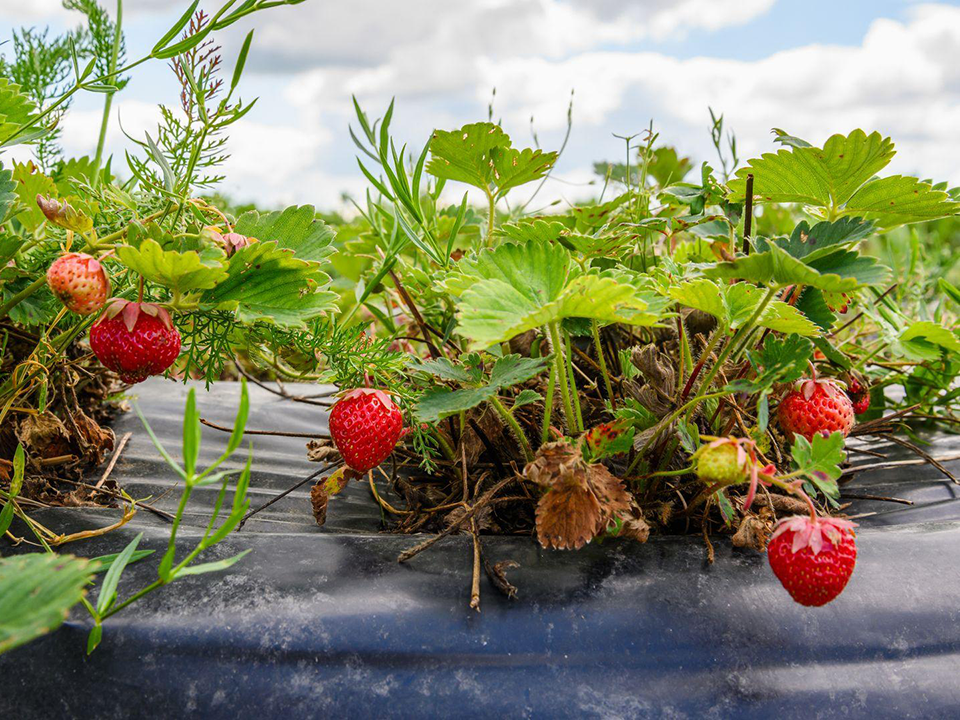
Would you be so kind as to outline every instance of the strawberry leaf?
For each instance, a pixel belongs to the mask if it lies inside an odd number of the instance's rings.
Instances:
[[[289,327],[305,327],[307,320],[324,314],[335,306],[336,294],[323,289],[329,282],[329,277],[317,268],[316,263],[297,259],[291,250],[279,248],[276,243],[260,241],[238,250],[230,259],[225,280],[202,295],[200,302],[225,309],[235,309],[240,322],[266,321]]]
[[[839,500],[839,489],[836,482],[841,474],[840,464],[845,461],[844,438],[841,432],[834,432],[830,436],[814,435],[812,442],[807,441],[803,436],[796,436],[792,450],[792,458],[797,472],[809,479],[825,496],[834,501]]]
[[[879,285],[888,281],[890,274],[889,269],[879,264],[875,258],[860,256],[853,252],[836,253],[819,258],[809,265],[793,257],[776,244],[770,244],[765,252],[754,253],[733,261],[720,263],[704,272],[710,278],[731,279],[741,279],[776,288],[792,285],[806,285],[830,292],[847,292],[866,285]]]
[[[473,123],[453,131],[435,131],[430,143],[431,158],[426,165],[427,172],[439,178],[462,182],[486,190],[493,179],[493,150],[509,148],[511,144],[509,136],[498,126],[491,123]]]
[[[45,222],[46,218],[36,202],[37,195],[41,195],[45,197],[57,197],[57,190],[54,182],[51,178],[44,174],[32,162],[22,163],[14,163],[13,178],[16,183],[16,193],[21,204],[25,208],[17,215],[17,219],[28,231],[33,232]],[[0,82],[0,95],[2,95],[3,82]]]
[[[777,383],[792,383],[804,376],[813,354],[813,343],[809,340],[794,334],[782,339],[771,335],[766,338],[761,351],[748,351],[747,356],[756,374],[755,378],[750,380],[744,379],[734,381],[727,386],[730,391],[754,393],[768,391]]]
[[[441,179],[463,182],[492,193],[498,198],[503,197],[513,188],[543,177],[552,167],[559,155],[555,152],[544,152],[539,149],[526,149],[520,150],[512,148],[510,138],[499,126],[488,122],[470,124],[453,131],[435,131],[430,143],[431,160],[426,164],[427,172]]]
[[[955,214],[960,208],[960,204],[943,191],[913,177],[893,176],[878,179],[874,176],[889,163],[895,153],[893,142],[876,132],[869,135],[858,129],[846,136],[833,135],[822,148],[793,144],[790,149],[784,148],[751,161],[737,172],[736,177],[729,185],[732,202],[744,200],[747,174],[754,175],[754,193],[758,202],[796,203],[828,209],[833,216],[859,216],[885,229],[905,224],[931,220]]]
[[[35,127],[22,134],[18,133],[20,127],[34,120],[37,114],[37,108],[35,102],[25,93],[21,90],[20,86],[12,82],[6,77],[0,77],[0,146],[9,146],[36,139],[47,133],[48,129],[41,127]]]
[[[789,238],[777,238],[772,241],[759,236],[754,242],[755,249],[760,252],[765,251],[771,242],[778,244],[791,256],[808,262],[818,257],[853,246],[870,235],[876,229],[873,222],[864,222],[860,217],[847,217],[833,222],[825,221],[816,223],[811,227],[805,220],[799,223]]]
[[[621,419],[601,424],[589,429],[582,438],[582,445],[584,457],[587,462],[597,462],[603,459],[628,452],[632,446],[633,437],[632,424],[629,420]]]
[[[488,382],[477,387],[471,387],[454,390],[445,387],[432,389],[425,392],[417,403],[415,414],[420,422],[434,422],[477,406],[493,397],[500,389],[524,382],[542,372],[549,362],[549,358],[529,358],[516,355],[508,355],[498,359],[491,370]],[[446,368],[442,371],[449,375],[454,375]],[[439,368],[442,364],[435,364],[429,367]]]
[[[310,262],[320,262],[334,253],[335,249],[332,245],[335,233],[328,225],[318,218],[314,206],[307,205],[289,207],[284,210],[261,214],[254,210],[243,213],[239,218],[233,232],[262,241],[275,241],[278,248],[292,250],[298,259]]]
[[[892,141],[875,132],[868,136],[859,128],[846,137],[838,134],[829,138],[822,149],[814,147],[793,147],[766,154],[737,171],[735,179],[729,183],[733,201],[743,201],[745,194],[747,174],[754,174],[754,194],[760,202],[800,203],[821,207],[838,206],[847,202],[859,188],[889,163],[895,153]]]
[[[558,158],[558,152],[545,152],[540,149],[527,148],[522,150],[511,148],[493,148],[492,155],[494,168],[493,175],[493,180],[497,190],[497,197],[503,197],[513,188],[541,178],[548,173]]]
[[[960,354],[960,341],[955,333],[934,322],[928,321],[919,321],[912,323],[903,330],[895,342],[895,350],[910,360],[927,361],[937,360],[944,350],[955,355]]]
[[[67,555],[33,553],[0,560],[0,654],[25,643],[60,626],[71,608],[85,596],[87,587],[97,569],[97,563]]]
[[[749,283],[736,283],[732,285],[720,285],[707,278],[699,278],[669,289],[670,296],[685,306],[701,310],[717,318],[726,328],[735,329],[743,325],[754,315],[764,296],[764,291]],[[780,332],[804,335],[819,335],[817,326],[801,314],[796,308],[779,301],[772,301],[757,320],[758,325]]]
[[[226,257],[221,251],[217,257],[208,255],[203,258],[195,251],[179,252],[172,250],[164,250],[156,240],[148,237],[141,241],[139,247],[124,245],[117,248],[117,256],[126,267],[143,277],[148,281],[164,285],[180,294],[213,288],[226,279],[228,275],[225,265]]]
[[[531,299],[529,295],[500,280],[484,280],[473,285],[462,297],[458,315],[461,333],[470,339],[470,348],[481,349],[509,339],[529,330],[567,318],[585,318],[597,320],[605,324],[617,322],[636,325],[654,325],[659,318],[656,314],[645,312],[648,306],[632,286],[619,283],[611,278],[594,275],[584,275],[573,279],[553,300],[544,301]]]

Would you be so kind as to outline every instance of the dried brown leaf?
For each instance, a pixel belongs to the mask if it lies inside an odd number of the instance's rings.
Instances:
[[[78,410],[71,416],[80,434],[77,444],[85,460],[95,465],[100,465],[115,446],[115,434],[110,428],[104,428],[82,411]]]
[[[600,464],[587,464],[583,459],[579,449],[563,440],[541,446],[534,461],[525,467],[524,477],[548,489],[537,504],[536,523],[538,538],[543,547],[561,549],[578,549],[604,530],[610,520],[630,508],[631,500],[621,481]]]
[[[585,464],[578,449],[564,440],[553,442],[545,443],[539,448],[535,460],[524,468],[524,477],[533,482],[545,487],[551,487],[560,482],[566,482],[572,479],[576,482],[585,483]]]
[[[626,511],[631,507],[631,497],[624,487],[620,479],[611,474],[606,467],[600,464],[587,465],[587,481],[601,505],[605,518],[609,519]]]
[[[21,421],[17,431],[17,437],[23,445],[29,456],[35,459],[58,457],[63,455],[72,454],[72,450],[69,433],[61,421],[52,413],[48,411],[34,415],[26,415]]]
[[[332,439],[313,439],[308,441],[306,445],[308,461],[325,463],[339,461],[341,458],[340,454],[333,443]]]
[[[548,491],[539,501],[536,514],[536,523],[538,538],[543,547],[558,549],[578,549],[594,538],[598,532],[602,517],[601,506],[595,495],[586,488],[573,484],[562,487],[555,487]]]
[[[765,551],[770,533],[770,526],[754,514],[748,514],[741,522],[737,531],[733,536],[731,541],[734,546],[744,548],[751,548],[760,552]]]
[[[320,482],[312,486],[311,491],[311,502],[314,517],[318,525],[322,527],[325,524],[329,495],[327,491],[325,482]]]

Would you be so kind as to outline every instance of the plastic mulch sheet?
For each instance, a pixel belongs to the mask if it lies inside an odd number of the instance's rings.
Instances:
[[[468,609],[472,547],[468,536],[451,536],[403,566],[395,558],[419,538],[379,534],[380,516],[366,486],[354,483],[331,502],[326,527],[318,528],[311,516],[308,485],[259,514],[204,558],[211,561],[250,548],[254,551],[226,572],[181,579],[108,620],[100,648],[86,657],[87,614],[77,611],[61,629],[0,658],[0,718],[108,718],[194,716],[207,718],[394,717],[957,717],[960,702],[960,488],[928,466],[910,465],[856,476],[844,493],[908,498],[914,505],[858,500],[851,513],[876,513],[860,520],[857,570],[842,597],[821,609],[794,605],[767,567],[765,557],[715,538],[717,562],[708,566],[701,539],[658,536],[647,543],[613,542],[575,552],[544,551],[530,538],[485,538],[484,548],[492,561],[516,560],[521,566],[509,572],[520,597],[509,601],[482,578],[481,614]],[[119,417],[114,430],[134,433],[112,475],[134,498],[167,493],[156,505],[172,511],[180,494],[173,475],[159,458],[134,413]],[[255,455],[250,501],[255,507],[319,467],[305,460],[304,440],[253,436]],[[151,381],[137,387],[140,405],[156,433],[176,456],[187,389],[173,382]],[[252,386],[250,427],[321,433],[327,426],[322,408],[288,402]],[[137,532],[145,533],[140,547],[163,549],[170,526],[154,515],[141,511],[128,525],[106,537],[67,548],[86,557],[119,551]],[[117,518],[116,510],[58,509],[39,513],[44,524],[65,531],[108,524]],[[229,426],[240,393],[236,384],[222,383],[198,396],[203,417]],[[184,547],[201,534],[217,489],[197,489],[182,532]],[[158,554],[126,569],[119,596],[154,580]],[[226,435],[205,427],[201,462],[213,460],[226,443]],[[944,436],[931,445],[934,455],[950,454],[960,443]],[[893,447],[891,457],[912,457]],[[858,454],[857,463],[877,462]]]

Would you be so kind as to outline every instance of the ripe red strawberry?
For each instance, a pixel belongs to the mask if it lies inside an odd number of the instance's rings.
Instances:
[[[853,410],[856,415],[861,415],[869,410],[871,400],[870,396],[867,392],[853,402]]]
[[[83,315],[89,315],[101,309],[110,293],[110,284],[102,266],[97,259],[85,253],[64,253],[49,266],[47,273],[47,281],[51,290],[70,311]]]
[[[181,344],[180,335],[173,325],[167,310],[155,304],[131,302],[115,298],[108,306],[103,315],[90,329],[90,343],[94,353],[104,366],[118,373],[123,382],[132,384],[141,382],[150,376],[161,374],[171,366],[179,355]]]
[[[851,377],[847,385],[847,393],[850,398],[853,405],[854,414],[859,415],[864,413],[870,408],[870,398],[869,389],[862,384],[857,378]]]
[[[845,438],[855,424],[853,406],[848,396],[835,381],[828,379],[815,380],[809,379],[801,382],[781,400],[777,410],[780,426],[791,440],[796,433],[811,441],[815,434],[829,435],[836,431],[841,432]]]
[[[329,419],[329,426],[332,438],[346,465],[356,471],[363,473],[379,465],[390,455],[402,434],[403,419],[400,411],[389,396],[381,390],[369,388],[357,388],[346,393],[332,408]]]
[[[773,533],[767,549],[771,569],[795,601],[801,605],[815,607],[824,605],[835,598],[842,592],[854,570],[857,553],[854,530],[856,524],[849,521],[828,517],[815,519],[807,516],[791,516],[780,520]]]

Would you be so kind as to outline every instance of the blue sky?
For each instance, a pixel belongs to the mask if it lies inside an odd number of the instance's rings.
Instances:
[[[353,0],[349,3],[309,0],[301,5],[270,10],[246,20],[220,37],[229,68],[243,34],[257,28],[242,91],[244,98],[261,97],[256,109],[235,127],[224,190],[235,197],[270,206],[296,202],[336,208],[342,191],[358,194],[364,187],[347,133],[352,92],[376,115],[396,95],[395,130],[400,140],[421,146],[435,126],[449,128],[484,118],[492,87],[498,87],[495,112],[518,144],[531,144],[531,114],[542,146],[553,150],[562,138],[570,89],[575,90],[573,135],[542,200],[571,200],[593,194],[591,162],[622,157],[622,143],[611,135],[640,132],[652,118],[662,137],[696,160],[714,160],[708,132],[708,105],[725,115],[744,157],[771,150],[770,127],[781,127],[816,142],[857,127],[889,133],[901,149],[892,169],[960,183],[960,146],[954,136],[960,124],[960,2],[923,3],[900,0],[590,0]],[[117,104],[111,123],[110,149],[117,154],[128,145],[119,130],[119,119],[128,132],[141,134],[156,125],[156,102],[176,106],[178,85],[162,62],[139,67]],[[127,0],[125,12],[129,58],[143,54],[188,4],[158,0]],[[23,25],[48,24],[56,31],[76,21],[56,0],[0,0],[0,38]],[[80,97],[64,122],[64,145],[72,154],[90,153],[95,145],[101,97]]]

